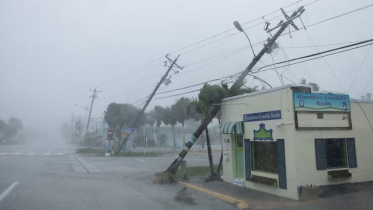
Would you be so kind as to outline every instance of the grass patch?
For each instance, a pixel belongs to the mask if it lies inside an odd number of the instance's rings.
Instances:
[[[99,149],[91,148],[79,148],[81,149],[78,149],[77,148],[76,153],[80,153],[81,154],[86,153],[86,154],[88,153],[101,154],[100,150]]]
[[[189,177],[198,176],[208,176],[211,174],[209,166],[196,166],[194,167],[187,167],[186,171],[186,175]],[[180,178],[181,178],[180,172],[181,174],[180,166],[179,168],[175,173],[175,177]],[[156,177],[160,176],[164,176],[168,175],[163,172],[159,172],[155,174]],[[214,165],[214,172],[216,173],[218,166],[219,165]],[[222,170],[221,168],[221,172],[222,174]]]
[[[143,154],[145,153],[139,152],[134,153],[136,152],[127,153],[127,152],[125,153],[119,153],[111,156],[116,157],[155,157],[160,156],[156,153],[154,152],[150,152]]]

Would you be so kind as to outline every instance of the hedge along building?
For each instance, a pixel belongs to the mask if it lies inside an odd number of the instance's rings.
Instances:
[[[350,101],[348,95],[339,94],[311,93],[311,87],[306,85],[288,85],[280,87],[228,98],[222,100],[222,125],[221,129],[225,159],[223,163],[224,171],[223,180],[227,182],[239,183],[246,187],[289,198],[298,200],[301,187],[309,185],[316,186],[336,184],[340,183],[368,181],[373,180],[373,135],[368,119],[373,124],[373,101]]]

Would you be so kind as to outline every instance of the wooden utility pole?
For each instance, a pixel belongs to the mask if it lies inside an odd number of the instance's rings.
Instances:
[[[214,168],[212,155],[211,144],[209,136],[208,128],[207,126],[205,130],[206,136],[206,140],[208,152],[208,156],[210,167],[210,171],[212,177],[214,174]]]
[[[172,69],[175,64],[178,68],[181,68],[176,63],[180,55],[173,61],[169,58],[168,59],[168,55],[164,56],[170,61],[172,61],[172,62],[168,69],[164,75],[158,83],[148,99],[141,111],[140,114],[139,119],[144,112],[157,91],[162,83],[166,80],[169,73]]]
[[[165,56],[167,59],[171,64],[166,72],[161,78],[159,82],[157,84],[155,88],[147,100],[145,104],[138,115],[133,126],[137,126],[137,124],[145,111],[147,107],[151,101],[154,96],[156,92],[159,88],[163,82],[165,82],[169,73],[172,69],[175,64],[179,69],[182,69],[182,67],[178,66],[176,63],[180,55],[174,60],[172,61],[167,55]],[[124,142],[128,139],[130,135],[129,135],[121,142],[119,142],[119,145],[117,151],[118,153],[124,145]]]
[[[84,141],[86,141],[87,135],[88,130],[91,116],[91,111],[92,113],[93,104],[96,97],[97,99],[97,93],[101,91],[97,91],[97,87],[93,90],[91,89],[89,90],[94,92],[92,96],[89,97],[92,97],[91,105],[88,118],[87,123],[85,135]]]
[[[71,116],[71,142],[73,142],[74,134],[74,122],[73,124],[74,120],[74,113],[72,113]]]
[[[298,11],[294,11],[294,12],[290,17],[286,15],[286,13],[281,9],[285,16],[287,20],[279,24],[275,27],[266,31],[269,33],[275,29],[281,27],[272,38],[269,38],[267,43],[261,51],[256,55],[248,66],[241,74],[229,90],[230,95],[236,89],[237,89],[244,79],[251,71],[264,54],[270,50],[272,46],[285,29],[290,25],[297,29],[297,28],[293,22],[293,20],[301,16],[304,11],[304,7],[299,7]],[[211,112],[211,114],[206,118],[195,132],[182,151],[178,155],[176,158],[167,169],[166,173],[174,175],[176,172],[179,166],[190,149],[201,134],[207,127],[211,121],[221,109],[221,105],[215,105]]]

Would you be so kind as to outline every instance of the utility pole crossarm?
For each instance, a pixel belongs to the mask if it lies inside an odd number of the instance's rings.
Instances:
[[[173,66],[176,65],[176,61],[177,61],[180,55],[173,61],[172,62],[172,63],[164,75],[161,79],[156,86],[154,90],[151,94],[146,103],[142,109],[140,113],[139,119],[140,118],[142,114],[143,114],[150,102],[154,96],[156,92],[167,77]],[[167,56],[166,54],[166,58],[169,60],[170,60]]]
[[[85,136],[84,141],[86,140],[89,126],[91,115],[92,110],[94,101],[97,97],[97,93],[102,91],[97,91],[97,87],[93,90],[91,89],[89,90],[94,92],[92,96],[91,96],[92,98],[91,105],[89,113],[89,115],[86,128]]]
[[[294,11],[294,12],[286,21],[270,30],[280,27],[280,28],[272,38],[268,40],[268,42],[260,52],[256,55],[248,66],[241,74],[235,82],[231,87],[229,91],[230,95],[240,85],[246,76],[250,73],[253,68],[261,58],[266,52],[268,48],[274,44],[276,40],[295,18],[299,17],[302,12],[298,15],[298,11]],[[186,145],[176,158],[171,164],[166,171],[166,173],[174,175],[176,172],[179,166],[188,152],[195,142],[206,128],[211,121],[216,115],[220,111],[221,105],[215,105],[210,114],[210,116],[205,119],[199,127],[194,133],[190,140],[186,144]],[[301,6],[302,10],[303,12],[304,10]],[[269,32],[271,31],[266,31]]]

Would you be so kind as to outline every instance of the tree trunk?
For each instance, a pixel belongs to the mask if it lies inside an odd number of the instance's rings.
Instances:
[[[127,140],[128,140],[129,136],[128,134],[123,140],[122,137],[122,129],[120,129],[119,140],[117,149],[116,147],[114,153],[116,154],[120,152],[124,145]]]
[[[182,123],[182,127],[183,137],[183,142],[182,140],[183,144],[182,147],[186,146],[185,145],[185,128],[184,123]]]
[[[205,130],[206,134],[206,141],[207,143],[208,155],[210,167],[211,176],[215,175],[214,174],[213,158],[212,157],[211,145],[208,131],[208,130],[207,126]]]
[[[173,148],[176,149],[176,143],[175,136],[174,125],[172,125],[172,130],[173,144],[174,144]]]
[[[221,155],[219,163],[217,170],[217,173],[219,176],[220,172],[222,166],[223,154],[223,147],[222,136],[220,132],[221,132],[221,122],[219,119],[219,134],[221,146]]]

